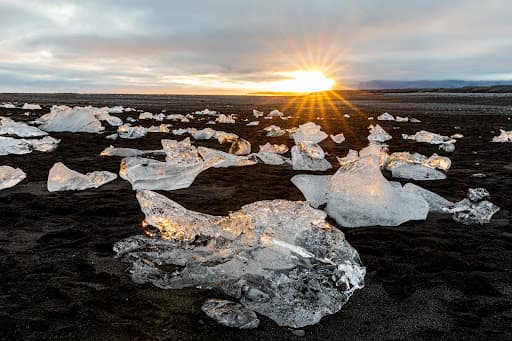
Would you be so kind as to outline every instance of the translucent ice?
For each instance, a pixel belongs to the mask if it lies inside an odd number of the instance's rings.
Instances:
[[[215,164],[213,167],[217,168],[236,167],[253,165],[257,163],[245,156],[240,156],[223,152],[223,151],[205,147],[198,147],[198,151],[202,158],[206,161],[213,159],[221,159],[222,161]]]
[[[252,329],[258,327],[260,322],[257,316],[253,311],[243,307],[242,305],[228,300],[210,299],[205,302],[200,308],[211,318],[213,319],[218,323],[230,327],[244,329]]]
[[[294,170],[303,170],[320,171],[324,171],[333,167],[325,158],[325,154],[322,148],[317,144],[313,143],[309,141],[305,141],[300,143],[297,145],[292,147],[291,152],[292,166]]]
[[[321,130],[321,127],[313,122],[307,122],[309,123],[301,124],[294,133],[290,135],[294,140],[295,144],[299,144],[301,142],[305,141],[309,141],[315,143],[319,143],[328,137],[326,133]]]
[[[143,137],[148,133],[148,129],[144,127],[140,126],[132,126],[128,124],[124,124],[120,126],[119,126],[117,132],[118,130],[119,137],[126,139],[135,139]]]
[[[404,117],[396,116],[395,120],[397,121],[395,122],[407,122],[409,121],[408,117]]]
[[[340,133],[336,135],[332,135],[331,133],[330,137],[334,143],[339,144],[345,141],[345,138],[343,133]]]
[[[331,177],[330,175],[312,175],[300,174],[302,175],[297,175],[291,178],[291,182],[300,190],[306,199],[311,205],[311,206],[316,208],[323,204],[327,202],[328,193],[329,189],[329,184]]]
[[[114,106],[110,108],[107,108],[108,112],[108,113],[113,114],[119,114],[123,113],[124,109],[124,107],[122,106]],[[134,111],[132,110],[126,110],[129,111]],[[127,109],[129,109],[128,107]]]
[[[25,104],[22,107],[22,109],[27,110],[35,110],[42,109],[40,105],[38,104],[23,103]]]
[[[114,147],[111,145],[103,150],[100,154],[102,156],[111,156],[126,157],[141,156],[141,155],[157,153],[162,152],[160,151],[151,151],[153,150],[147,151],[130,148],[118,148]]]
[[[138,119],[141,120],[149,120],[153,119],[153,113],[149,112],[142,112],[141,114],[140,112]]]
[[[447,209],[451,208],[454,204],[441,196],[435,193],[425,189],[412,183],[408,183],[403,186],[404,191],[418,194],[426,200],[429,206],[429,212],[434,212],[439,213],[446,212]]]
[[[286,153],[289,149],[285,144],[271,144],[267,142],[265,145],[260,145],[259,148],[259,152],[264,152],[271,153],[282,154]]]
[[[434,144],[442,144],[450,141],[451,139],[447,136],[445,136],[430,132],[423,130],[417,132],[413,135],[402,134],[403,139],[415,140],[416,142],[420,142]]]
[[[190,128],[189,127],[188,132],[195,140],[208,140],[210,139],[216,135],[216,131],[215,130],[210,128],[206,128],[199,130],[195,128]]]
[[[230,155],[231,154],[240,155],[246,155],[250,154],[251,150],[251,146],[250,142],[242,138],[240,138],[233,142],[229,150]]]
[[[97,108],[91,107],[76,107],[72,108],[65,106],[52,106],[50,113],[46,114],[39,118],[39,121],[43,123],[39,128],[45,131],[52,132],[77,132],[98,133],[104,130],[104,128],[99,120],[96,116]]]
[[[16,154],[18,155],[27,154],[32,151],[32,146],[30,142],[26,140],[0,136],[0,155]]]
[[[9,118],[0,116],[0,135],[15,135],[21,137],[35,137],[44,136],[48,134],[47,132],[43,131],[36,127],[30,126],[25,123],[21,122],[17,122]]]
[[[272,319],[279,325],[298,328],[317,323],[322,317],[339,311],[356,289],[362,288],[365,272],[357,253],[346,241],[342,232],[326,222],[324,212],[311,208],[308,204],[283,200],[261,201],[246,205],[227,216],[212,216],[188,210],[175,202],[159,194],[149,191],[137,192],[137,198],[146,218],[145,223],[153,227],[152,238],[145,236],[135,236],[115,243],[114,249],[119,257],[131,264],[130,274],[136,283],[149,282],[160,288],[175,289],[186,287],[214,287],[235,298],[245,307]],[[169,272],[159,265],[173,265]]]
[[[97,110],[96,111],[96,115],[97,119],[101,121],[105,121],[112,126],[116,127],[122,125],[123,121],[118,117],[110,115],[109,110],[109,108],[101,108]]]
[[[253,114],[255,118],[256,116],[256,118],[264,116],[264,112],[263,112],[253,109]]]
[[[370,124],[369,130],[370,128],[370,134],[367,138],[370,142],[374,142],[381,143],[391,139],[392,137],[378,124],[374,126]]]
[[[381,173],[379,163],[379,154],[376,150],[371,153],[363,153],[364,149],[357,160],[339,168],[330,180],[326,212],[342,226],[351,227],[376,225],[389,226],[396,226],[409,220],[424,220],[427,216],[429,207],[427,202],[419,195],[407,192],[401,188],[393,187],[384,177]]]
[[[395,119],[392,115],[386,112],[382,114],[377,117],[377,120],[381,120],[394,121]]]
[[[505,142],[512,142],[512,130],[510,131],[506,131],[502,129],[500,129],[500,135],[492,138],[492,142],[502,143]]]
[[[266,136],[271,137],[278,137],[283,135],[287,132],[281,128],[280,127],[275,125],[272,125],[265,128],[263,130],[267,132]]]
[[[235,122],[235,120],[232,115],[228,115],[220,114],[216,119],[215,121],[218,123],[229,124],[234,124]]]
[[[230,133],[222,131],[216,131],[215,135],[214,136],[218,141],[221,144],[223,144],[227,142],[232,142],[236,141],[239,137],[239,136],[233,133]]]
[[[453,219],[458,222],[468,225],[478,224],[482,225],[490,222],[493,215],[498,212],[500,208],[488,200],[483,200],[489,197],[489,192],[483,188],[476,188],[468,190],[468,198],[462,200],[456,203],[455,206],[445,210],[445,211],[453,214]]]
[[[97,188],[116,179],[117,175],[113,173],[104,171],[97,171],[84,174],[71,170],[62,163],[58,162],[50,169],[48,177],[47,186],[49,192],[75,190],[82,190],[90,188]]]
[[[0,190],[10,188],[14,186],[26,178],[26,175],[21,169],[8,166],[0,166]]]
[[[259,121],[252,121],[248,123],[247,122],[246,126],[255,126],[259,125]]]

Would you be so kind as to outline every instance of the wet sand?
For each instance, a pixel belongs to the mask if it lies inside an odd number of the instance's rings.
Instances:
[[[25,116],[26,110],[0,108],[0,115],[20,120],[31,120],[47,112],[51,104],[108,106],[121,105],[154,112],[186,113],[207,108],[239,116],[236,124],[217,124],[211,128],[236,133],[253,143],[253,151],[266,142],[292,144],[288,137],[268,138],[261,129],[273,123],[284,128],[310,121],[320,124],[327,133],[344,132],[347,141],[337,146],[329,139],[321,143],[333,165],[337,165],[335,156],[344,156],[349,148],[358,150],[366,145],[368,118],[387,111],[393,115],[416,117],[423,122],[418,124],[376,121],[391,134],[390,151],[414,151],[429,155],[436,153],[449,156],[453,163],[446,180],[414,182],[452,200],[461,200],[470,187],[486,187],[501,210],[487,226],[467,226],[453,222],[449,216],[430,215],[427,221],[409,222],[398,227],[342,228],[348,240],[358,251],[367,270],[365,289],[357,291],[341,311],[306,329],[304,340],[512,340],[512,231],[511,227],[512,187],[512,144],[494,144],[489,141],[503,129],[512,130],[512,96],[487,97],[380,93],[376,94],[352,93],[347,96],[354,108],[339,100],[321,108],[318,97],[299,98],[283,97],[84,95],[0,94],[0,101],[39,103],[44,107]],[[125,271],[127,265],[114,258],[112,247],[117,240],[139,233],[143,217],[129,183],[120,179],[95,190],[50,193],[46,191],[46,180],[50,166],[59,161],[80,172],[103,170],[118,172],[121,158],[98,156],[106,146],[158,149],[162,138],[174,138],[170,134],[152,133],[141,139],[112,141],[104,138],[115,129],[106,125],[106,134],[51,133],[62,141],[55,152],[0,156],[0,165],[19,167],[27,173],[27,179],[13,188],[0,191],[0,340],[267,340],[300,339],[264,316],[258,329],[245,331],[221,327],[199,309],[205,299],[225,297],[219,292],[194,289],[168,291],[132,283]],[[190,209],[212,214],[223,215],[248,203],[265,199],[303,200],[302,194],[288,180],[296,174],[308,173],[281,166],[256,165],[247,167],[207,170],[199,176],[190,188],[162,193]],[[457,142],[455,153],[446,154],[431,145],[402,140],[400,133],[410,134],[422,129],[446,135],[460,133],[466,136]],[[253,121],[252,108],[268,112],[275,107],[294,117],[286,121],[275,117],[272,121],[261,119],[258,127],[246,127],[243,117]],[[170,122],[176,128],[205,127],[204,121],[187,123]],[[196,145],[203,145],[227,151],[229,145],[220,145],[215,141],[196,141]],[[486,173],[486,179],[470,177],[475,173]],[[160,122],[140,121],[145,127]],[[118,115],[137,117],[138,112]]]

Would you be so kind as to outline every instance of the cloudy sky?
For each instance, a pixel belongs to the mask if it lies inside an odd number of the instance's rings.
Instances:
[[[245,92],[264,89],[266,84],[286,79],[291,71],[305,69],[319,69],[337,81],[338,85],[353,85],[361,81],[380,79],[406,80],[429,79],[512,80],[512,0],[468,1],[364,0],[276,0],[156,1],[106,0],[58,1],[0,0],[0,92],[27,91],[197,93]]]

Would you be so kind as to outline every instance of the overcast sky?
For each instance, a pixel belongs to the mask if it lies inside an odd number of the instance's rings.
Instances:
[[[0,91],[164,92],[177,93],[246,91],[257,88],[260,83],[283,79],[283,72],[301,69],[322,69],[339,83],[353,85],[360,81],[379,79],[405,80],[428,79],[512,80],[512,0],[464,1],[428,1],[412,0],[405,1],[289,0],[248,0],[112,1],[56,1],[0,0]]]

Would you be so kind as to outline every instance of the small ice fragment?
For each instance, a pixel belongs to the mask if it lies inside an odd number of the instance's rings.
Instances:
[[[259,148],[259,152],[266,152],[271,153],[282,154],[286,153],[289,149],[285,144],[271,144],[267,142],[265,145],[260,145]]]
[[[434,144],[442,144],[450,141],[449,137],[430,132],[423,130],[417,132],[413,135],[402,134],[403,139],[415,140],[416,142],[420,142]]]
[[[376,142],[381,143],[391,139],[393,138],[378,124],[374,126],[370,124],[369,130],[370,128],[370,135],[366,138],[371,142]]]
[[[218,123],[225,124],[234,124],[235,122],[235,120],[232,115],[228,115],[220,114],[216,119],[215,121]]]
[[[410,118],[409,121],[411,123],[420,123],[422,122],[418,119],[414,118]]]
[[[409,118],[407,117],[396,116],[395,120],[397,121],[395,122],[408,122],[409,120]]]
[[[123,106],[113,106],[115,107],[108,108],[108,113],[113,114],[119,114],[123,113],[124,109]]]
[[[500,135],[492,138],[492,142],[498,143],[511,142],[512,142],[512,130],[510,131],[506,131],[502,129],[500,129]]]
[[[208,140],[215,136],[216,135],[216,131],[215,130],[210,128],[206,128],[199,130],[195,128],[190,128],[189,127],[188,132],[195,140]],[[174,130],[173,129],[173,133],[176,134]]]
[[[246,156],[240,156],[223,152],[223,151],[205,147],[198,147],[198,152],[205,161],[216,159],[220,159],[221,161],[216,163],[213,167],[218,168],[249,166],[257,163]]]
[[[325,171],[333,167],[325,158],[325,154],[322,148],[317,144],[313,143],[309,141],[303,141],[297,145],[292,147],[291,151],[292,165],[293,169],[297,170]]]
[[[386,121],[394,121],[395,119],[392,115],[386,112],[382,114],[377,117],[377,120]]]
[[[0,190],[10,188],[14,186],[26,178],[26,175],[21,169],[8,166],[0,166]]]
[[[250,154],[251,150],[251,146],[250,142],[242,138],[240,138],[235,141],[232,144],[229,150],[230,155],[231,154],[238,155],[246,155]]]
[[[313,122],[307,122],[309,123],[301,124],[295,132],[289,135],[294,139],[295,144],[299,144],[301,142],[305,141],[309,141],[315,143],[319,143],[328,137],[326,133],[321,130],[321,127]]]
[[[30,126],[23,122],[17,122],[7,117],[0,116],[0,135],[15,135],[21,137],[34,137],[45,136],[49,134],[47,132],[43,131],[36,127]]]
[[[312,175],[300,174],[302,175],[297,175],[291,178],[291,182],[300,190],[306,199],[311,205],[312,207],[317,208],[321,205],[327,202],[329,187],[330,175]]]
[[[255,312],[244,307],[240,304],[227,300],[213,299],[209,299],[200,307],[207,315],[218,323],[228,327],[244,329],[250,329],[257,328],[260,322]]]
[[[34,104],[24,103],[24,106],[23,104],[22,109],[27,110],[37,110],[42,109],[40,105],[38,104]]]
[[[455,149],[455,145],[453,143],[447,142],[439,145],[439,150],[450,153],[454,151]]]
[[[331,133],[330,137],[334,143],[339,144],[345,141],[345,138],[343,133],[340,133],[336,135],[332,135]]]
[[[135,139],[143,137],[147,134],[148,130],[147,128],[140,126],[131,126],[127,124],[126,124],[119,126],[117,131],[119,135],[119,137],[126,139]]]
[[[256,110],[257,109],[253,109],[253,114],[255,118],[262,117],[264,116],[264,112]]]
[[[222,131],[216,131],[215,136],[214,136],[218,141],[221,144],[223,144],[227,142],[233,142],[240,138],[239,137],[239,136],[233,133],[230,133]]]
[[[246,126],[255,126],[259,125],[259,121],[252,121],[248,123],[247,122]]]
[[[149,120],[153,119],[153,113],[149,112],[142,112],[141,114],[140,112],[138,119],[141,120]]]
[[[269,137],[278,137],[283,135],[287,132],[286,131],[275,125],[272,125],[262,129],[267,132],[266,136]]]

